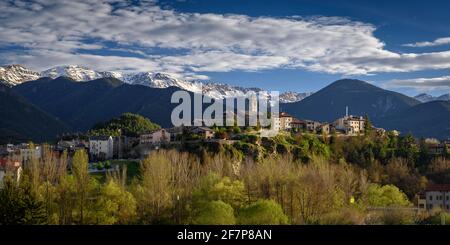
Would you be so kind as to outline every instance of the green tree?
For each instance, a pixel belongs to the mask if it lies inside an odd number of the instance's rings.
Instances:
[[[377,184],[370,184],[367,191],[368,205],[375,207],[380,207],[401,206],[405,207],[411,205],[406,195],[399,189],[393,185],[386,185],[382,186]]]
[[[238,214],[237,219],[238,224],[253,225],[275,225],[288,224],[288,217],[284,213],[280,205],[272,200],[258,200],[257,202],[253,203],[248,206],[241,209]]]
[[[4,180],[3,188],[0,191],[0,225],[14,225],[21,224],[25,225],[38,224],[45,224],[47,218],[43,203],[37,199],[31,190],[31,186],[27,180],[23,181],[19,184],[11,179],[8,178]]]
[[[132,194],[124,189],[124,187],[120,186],[115,180],[111,179],[103,186],[100,195],[97,205],[98,209],[96,216],[99,224],[128,224],[133,222],[136,216],[136,201]]]
[[[110,121],[104,123],[100,123],[94,126],[92,130],[88,131],[90,135],[106,135],[117,136],[121,135],[132,136],[134,137],[146,132],[149,131],[160,128],[160,126],[152,122],[148,119],[139,115],[130,113],[123,113],[120,117],[111,119]]]
[[[219,201],[211,201],[205,202],[195,211],[195,215],[192,222],[193,224],[202,225],[234,225],[236,222],[233,208],[228,204],[222,201],[218,200]]]
[[[373,126],[367,114],[364,117],[365,122],[364,127],[364,133],[366,136],[370,136],[372,135],[373,127]]]
[[[90,177],[88,171],[88,156],[84,150],[77,150],[74,155],[72,161],[72,172],[75,178],[76,194],[78,204],[79,214],[79,220],[80,224],[84,224],[84,221],[87,204],[88,197],[90,189]]]
[[[164,154],[153,154],[153,155],[141,162],[139,181],[134,187],[134,194],[137,199],[138,205],[138,213],[141,219],[141,222],[148,223],[162,223],[166,222],[168,214],[174,203],[172,196],[173,192],[172,178],[172,166],[170,161]]]
[[[244,192],[245,188],[243,182],[236,180],[232,180],[228,177],[220,178],[216,173],[211,173],[203,178],[198,188],[193,192],[193,198],[195,205],[200,206],[206,201],[214,201],[219,200],[231,205],[234,208],[238,208],[242,205],[245,198]]]

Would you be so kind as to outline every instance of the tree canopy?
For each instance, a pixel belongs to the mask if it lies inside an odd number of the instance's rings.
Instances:
[[[137,136],[145,132],[153,130],[160,128],[159,125],[152,122],[148,119],[142,116],[136,114],[128,113],[123,113],[120,117],[114,118],[107,122],[96,124],[89,132],[90,135],[107,135],[116,136],[123,135],[133,137]]]

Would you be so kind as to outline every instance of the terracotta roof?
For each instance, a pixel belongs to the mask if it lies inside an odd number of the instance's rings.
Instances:
[[[294,117],[285,112],[281,112],[280,114],[279,112],[279,117]]]
[[[291,121],[291,124],[304,124],[305,122],[305,121],[294,119],[295,120]]]
[[[432,184],[434,185],[429,185],[426,189],[426,191],[450,191],[450,184]]]

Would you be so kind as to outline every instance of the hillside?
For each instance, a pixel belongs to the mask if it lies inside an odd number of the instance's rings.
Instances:
[[[16,86],[12,89],[26,98],[35,105],[57,117],[71,126],[74,130],[81,131],[85,131],[92,128],[97,123],[107,121],[124,113],[129,112],[139,114],[164,127],[171,127],[171,110],[177,105],[170,102],[172,93],[180,89],[171,87],[165,89],[155,88],[151,88],[146,86],[125,84],[114,78],[103,78],[88,82],[80,83],[65,77],[60,77],[56,79],[44,78]]]
[[[13,93],[10,89],[5,86],[0,84],[0,144],[22,142],[31,140],[37,142],[52,140],[59,134],[70,131],[69,127],[59,120],[31,104],[23,98]]]
[[[151,122],[150,120],[139,115],[134,114],[130,113],[123,113],[120,117],[114,118],[106,122],[99,123],[95,125],[93,129],[89,131],[89,135],[111,135],[116,136],[123,135],[127,136],[136,137],[143,133],[144,133],[160,128],[160,126]]]
[[[344,115],[346,106],[348,106],[350,114],[357,115],[363,115],[367,114],[375,123],[382,123],[382,118],[391,114],[396,113],[415,105],[421,103],[414,99],[399,93],[385,90],[365,82],[358,80],[345,79],[337,81],[329,85],[301,101],[293,103],[281,105],[281,110],[300,118],[331,122]]]
[[[403,133],[413,133],[417,137],[432,137],[440,139],[450,138],[450,101],[433,101],[421,104],[420,104],[393,115],[384,119],[384,124],[387,129],[396,129]]]

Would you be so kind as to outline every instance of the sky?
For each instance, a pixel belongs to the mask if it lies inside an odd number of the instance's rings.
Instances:
[[[96,1],[88,0],[71,1],[59,0],[12,1],[4,0],[0,2],[0,65],[21,64],[39,71],[59,65],[79,65],[102,71],[136,72],[140,71],[165,72],[184,79],[213,81],[246,87],[257,87],[268,90],[306,92],[314,92],[336,80],[346,78],[360,79],[389,90],[397,91],[412,96],[424,92],[434,95],[450,93],[450,2],[443,0],[414,1],[354,0],[325,1],[313,0],[172,0],[123,1],[111,0]]]

